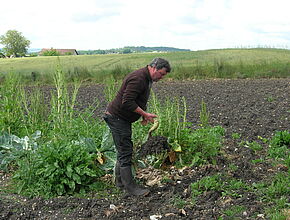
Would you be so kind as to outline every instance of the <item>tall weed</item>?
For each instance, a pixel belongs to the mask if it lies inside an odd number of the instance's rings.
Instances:
[[[17,74],[10,72],[9,74],[5,75],[4,81],[0,86],[0,123],[1,131],[4,131],[9,133],[10,134],[24,134],[22,133],[23,125],[23,116],[21,106],[21,99],[20,99],[22,91],[20,83],[19,77]]]

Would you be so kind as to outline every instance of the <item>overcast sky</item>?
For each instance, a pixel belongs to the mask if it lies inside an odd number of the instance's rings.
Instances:
[[[31,0],[5,0],[0,3],[0,35],[4,34],[9,30],[16,30],[22,33],[31,43],[30,48],[56,48],[82,50],[87,49],[103,49],[120,48],[126,46],[164,46],[195,50],[241,47],[247,47],[264,46],[286,48],[290,49],[290,2],[286,0],[142,0]]]

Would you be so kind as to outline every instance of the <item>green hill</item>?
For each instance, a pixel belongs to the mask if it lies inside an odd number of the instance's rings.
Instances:
[[[63,56],[57,57],[32,57],[8,59],[0,59],[0,74],[5,74],[9,72],[20,74],[24,81],[31,81],[31,75],[33,71],[36,76],[36,81],[43,83],[52,83],[52,74],[55,70],[57,65],[59,64],[69,79],[78,78],[95,82],[101,82],[108,77],[112,76],[116,79],[122,79],[128,73],[147,64],[155,57],[162,57],[169,60],[172,66],[172,72],[165,78],[178,80],[197,79],[224,78],[252,78],[275,77],[290,77],[290,50],[282,49],[228,49],[178,52],[146,53],[112,54],[96,55]]]

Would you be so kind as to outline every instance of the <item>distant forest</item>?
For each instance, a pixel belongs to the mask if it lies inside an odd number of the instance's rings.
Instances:
[[[182,49],[170,47],[150,47],[140,46],[136,47],[132,46],[126,46],[126,47],[114,49],[102,50],[101,49],[95,50],[79,50],[77,51],[79,55],[83,55],[102,54],[109,54],[116,53],[125,54],[134,53],[153,52],[165,52],[184,51],[191,51],[188,49]]]

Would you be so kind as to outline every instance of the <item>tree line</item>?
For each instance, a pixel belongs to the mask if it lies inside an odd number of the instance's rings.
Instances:
[[[134,53],[153,52],[164,52],[183,51],[191,51],[188,49],[182,49],[171,47],[156,47],[134,46],[125,46],[127,47],[113,49],[101,50],[102,49],[94,50],[78,50],[78,53],[82,55],[102,54],[106,54],[119,53],[123,54]]]
[[[8,30],[5,34],[0,36],[0,44],[5,45],[0,52],[0,57],[18,57],[25,56],[29,47],[31,42],[22,35],[22,33],[16,30]],[[170,47],[154,47],[136,46],[138,47],[131,46],[127,46],[123,48],[110,49],[106,50],[78,50],[78,54],[82,55],[103,54],[121,53],[122,54],[136,53],[149,52],[162,52],[185,51],[191,51],[188,49],[182,49]],[[59,55],[56,50],[46,51],[46,56],[57,56]]]

